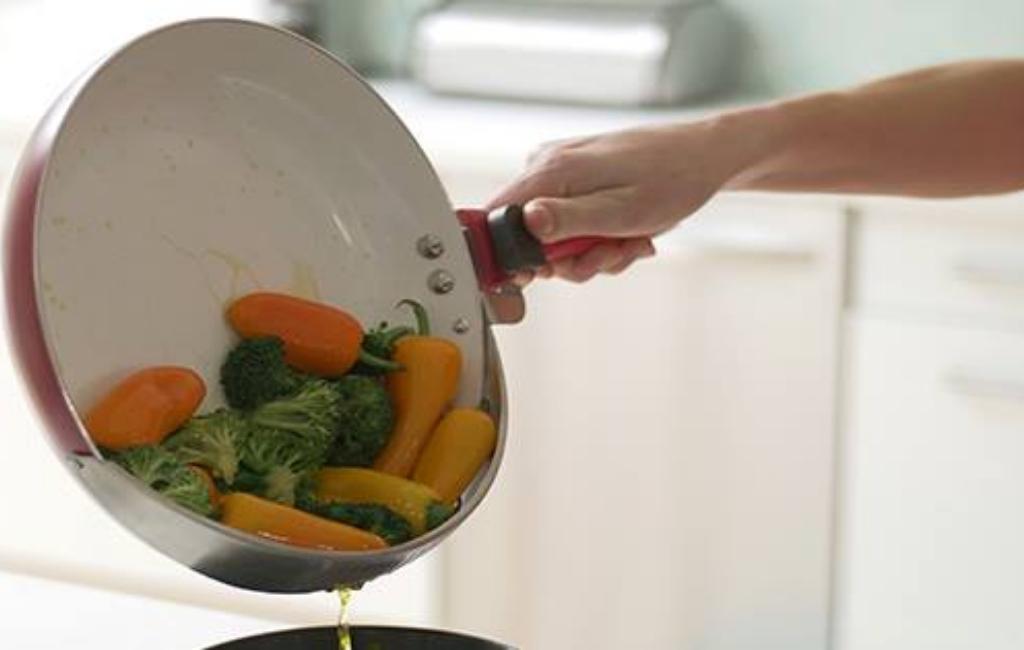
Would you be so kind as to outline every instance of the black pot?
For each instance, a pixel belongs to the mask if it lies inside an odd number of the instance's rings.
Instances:
[[[516,650],[512,647],[483,639],[450,632],[411,628],[360,626],[351,626],[353,650]],[[236,640],[212,647],[206,650],[338,650],[337,627],[305,628],[265,634]]]

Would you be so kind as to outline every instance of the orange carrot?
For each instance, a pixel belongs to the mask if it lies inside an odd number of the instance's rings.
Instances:
[[[402,338],[396,344],[393,360],[405,368],[389,375],[389,387],[395,411],[396,423],[388,443],[374,463],[374,469],[402,477],[408,477],[442,412],[457,393],[461,368],[461,351],[457,345],[443,338],[417,335]]]
[[[135,372],[120,383],[88,412],[85,418],[85,426],[95,443],[106,448],[117,450],[135,446],[159,444],[166,436],[178,428],[196,411],[206,394],[206,388],[200,376],[188,368],[168,366],[148,368]]]
[[[288,364],[308,373],[325,377],[339,376],[349,370],[359,359],[364,332],[359,322],[346,312],[331,306],[287,295],[263,292],[250,294],[235,301],[228,310],[228,321],[242,338],[277,337],[284,341],[285,359]]]
[[[457,408],[451,410],[443,417],[434,430],[416,465],[412,480],[431,487],[439,493],[446,504],[453,505],[475,476],[480,468],[492,454],[496,445],[497,435],[494,423],[489,414],[477,409]]]
[[[231,493],[221,500],[222,514],[221,520],[225,525],[277,541],[303,547],[339,551],[363,551],[387,548],[387,543],[377,535],[357,528],[309,514],[291,507],[244,493]]]

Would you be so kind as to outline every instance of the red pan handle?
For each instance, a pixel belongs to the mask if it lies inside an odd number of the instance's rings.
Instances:
[[[581,255],[599,244],[616,240],[612,238],[589,236],[573,238],[547,244],[543,244],[526,228],[521,207],[514,204],[488,213],[477,209],[459,209],[456,214],[465,231],[481,287],[492,292],[505,284],[514,272],[535,269],[549,263]]]
[[[481,288],[487,291],[493,291],[502,287],[514,272],[534,269],[557,261],[579,256],[601,244],[618,241],[612,237],[592,236],[582,236],[549,244],[543,244],[526,228],[521,207],[512,205],[488,213],[482,210],[458,210],[456,214],[465,231]]]

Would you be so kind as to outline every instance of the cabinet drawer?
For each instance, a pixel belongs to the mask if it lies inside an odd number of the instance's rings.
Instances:
[[[988,322],[1024,325],[1024,197],[1015,196],[996,199],[979,199],[948,201],[890,201],[866,206],[853,222],[851,299],[858,308],[878,312],[918,314],[951,322]]]
[[[972,648],[1007,650],[1024,648],[1024,520],[1020,515],[1024,494],[1024,334],[938,326],[916,326],[864,315],[848,321],[848,363],[845,370],[844,409],[846,417],[841,446],[836,646],[840,650],[899,648],[903,650],[934,650]]]

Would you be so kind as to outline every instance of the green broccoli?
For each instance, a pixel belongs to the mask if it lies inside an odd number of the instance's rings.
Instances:
[[[355,503],[332,502],[317,505],[310,511],[314,514],[374,533],[382,538],[391,546],[400,544],[412,538],[412,527],[407,520],[390,509],[380,504],[368,503]]]
[[[151,488],[182,506],[204,516],[212,516],[214,512],[207,487],[199,475],[173,454],[166,450],[155,446],[129,448],[113,453],[110,459]]]
[[[456,509],[439,501],[433,501],[427,506],[426,519],[426,530],[429,531],[434,529],[441,525],[454,514]]]
[[[322,465],[333,442],[338,425],[340,396],[331,383],[321,380],[311,380],[295,395],[268,402],[256,408],[248,417],[250,429],[240,454],[240,470],[233,487],[290,505],[295,504],[296,494],[306,476]]]
[[[293,369],[284,362],[284,343],[277,337],[243,339],[228,355],[221,368],[221,384],[228,402],[232,407],[248,410],[278,398],[293,394],[309,381],[308,376]]]
[[[341,395],[333,384],[324,380],[314,379],[309,381],[296,393],[288,397],[276,399],[261,405],[251,412],[249,419],[253,427],[286,431],[321,445],[325,455],[341,422]]]
[[[238,468],[239,452],[247,436],[248,426],[243,415],[237,412],[226,409],[220,409],[207,415],[193,417],[179,430],[162,443],[163,447],[177,456],[182,462],[200,465],[210,470],[212,475],[228,484],[233,483]]]
[[[393,409],[387,389],[377,379],[356,375],[348,375],[337,380],[334,385],[341,398],[340,405],[340,417],[337,436],[328,458],[328,464],[339,466],[370,466],[388,442],[394,423]]]
[[[322,462],[323,450],[315,441],[307,440],[288,431],[256,428],[252,430],[241,450],[241,462],[236,479],[232,485],[233,489],[263,496],[269,499],[290,505],[295,503],[296,493],[307,476]]]

